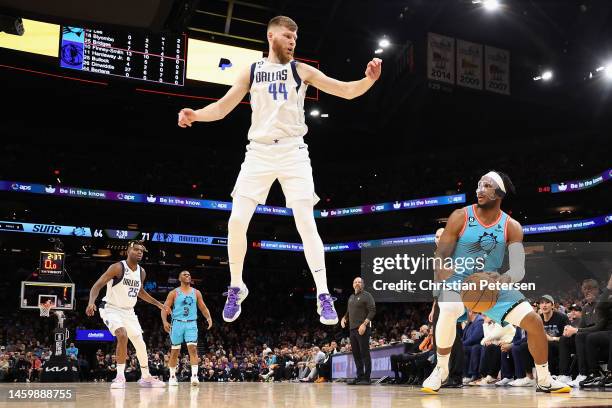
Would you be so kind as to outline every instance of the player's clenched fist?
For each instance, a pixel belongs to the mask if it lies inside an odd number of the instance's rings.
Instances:
[[[373,58],[368,64],[365,73],[366,77],[370,79],[375,81],[378,80],[381,74],[382,64],[382,60],[378,58]]]
[[[191,127],[193,122],[197,120],[197,115],[194,110],[188,108],[184,108],[179,112],[178,125],[183,128],[187,127]]]

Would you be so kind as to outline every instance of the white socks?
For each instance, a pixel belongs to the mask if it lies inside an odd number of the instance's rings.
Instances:
[[[176,367],[169,367],[170,374],[170,378],[175,378],[176,376]]]
[[[150,377],[149,368],[148,370],[148,365],[146,366],[142,366],[140,367],[141,371],[141,378],[146,378]]]
[[[437,366],[441,368],[445,371],[448,371],[449,362],[450,354],[442,355],[436,352],[437,356]]]
[[[541,384],[546,384],[549,380],[550,374],[548,366],[548,361],[547,363],[541,364],[535,364],[537,378],[537,382]]]
[[[121,364],[117,364],[117,377],[124,377],[125,375],[125,363]]]
[[[192,378],[193,377],[197,377],[198,371],[198,365],[191,365]]]

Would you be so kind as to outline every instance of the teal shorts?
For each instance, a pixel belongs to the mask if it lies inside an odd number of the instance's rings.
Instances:
[[[198,332],[197,323],[195,320],[186,322],[175,320],[172,322],[172,326],[170,334],[171,343],[174,347],[180,345],[184,342],[187,343],[197,343],[198,337]]]

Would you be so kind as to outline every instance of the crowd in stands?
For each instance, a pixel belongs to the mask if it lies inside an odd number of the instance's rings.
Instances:
[[[230,325],[216,321],[210,331],[200,327],[198,352],[200,356],[199,381],[290,381],[313,382],[329,381],[331,375],[330,356],[335,353],[351,352],[348,330],[342,330],[339,325],[333,327],[321,325],[312,313],[310,302],[297,301],[290,305],[279,316],[274,304],[269,304],[267,314],[264,304],[256,310],[245,309],[240,319]],[[39,381],[42,364],[50,359],[54,323],[54,318],[34,318],[26,314],[15,312],[8,318],[12,323],[3,328],[0,356],[0,381]],[[427,314],[427,304],[414,304],[381,306],[378,315],[378,324],[373,331],[371,348],[397,343],[415,336],[411,331],[423,324]],[[66,352],[73,364],[79,368],[79,376],[82,381],[109,382],[116,375],[116,360],[113,343],[108,343],[95,352],[88,343],[68,341]],[[167,381],[169,374],[168,365],[170,346],[167,334],[163,331],[158,309],[147,305],[138,305],[137,310],[148,346],[150,373]],[[65,327],[75,328],[103,329],[104,325],[98,317],[87,318],[81,310],[68,312]],[[140,379],[140,369],[134,350],[129,345],[125,373],[127,381]],[[187,349],[183,347],[176,372],[178,381],[189,380],[191,371]],[[210,295],[206,301],[211,310],[221,310],[222,300]]]
[[[261,313],[250,315],[230,324],[215,324],[210,331],[201,330],[199,345],[199,379],[205,382],[249,382],[282,381],[317,382],[329,381],[331,376],[331,355],[351,351],[348,333],[337,327],[323,326],[302,316],[292,320],[274,319]],[[611,374],[602,370],[608,362],[609,347],[612,337],[612,279],[603,286],[591,278],[582,283],[581,296],[558,302],[550,294],[534,300],[533,307],[542,317],[549,344],[549,366],[552,374],[562,381],[576,387],[610,386]],[[527,387],[534,385],[533,364],[524,330],[509,325],[503,326],[478,313],[469,313],[468,320],[457,329],[463,352],[461,386],[504,386]],[[371,348],[400,343],[405,344],[405,352],[391,357],[391,367],[396,372],[395,383],[419,385],[435,365],[435,351],[434,330],[427,316],[430,305],[422,303],[382,305],[378,314],[371,341]],[[0,352],[0,381],[38,382],[42,368],[51,355],[50,344],[53,323],[51,319],[27,321],[15,313],[12,326],[6,327]],[[117,363],[112,343],[86,356],[72,341],[65,352],[78,369],[81,381],[109,382],[115,377]],[[147,333],[150,373],[168,381],[169,344],[156,308],[138,308],[138,313]],[[127,381],[135,381],[140,377],[139,366],[135,354],[130,347],[125,372]],[[183,349],[176,372],[179,381],[188,381],[192,373],[187,352]],[[82,326],[84,317],[80,312],[68,318],[67,325]],[[95,318],[86,325],[102,325]]]

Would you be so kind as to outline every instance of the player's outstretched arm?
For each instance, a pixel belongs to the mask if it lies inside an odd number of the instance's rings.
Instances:
[[[250,67],[240,72],[239,76],[234,84],[220,100],[206,106],[206,107],[196,110],[185,108],[180,111],[178,115],[178,125],[183,128],[192,126],[192,123],[197,121],[204,122],[209,122],[223,119],[228,114],[240,103],[249,91],[250,85]]]
[[[165,305],[160,302],[154,298],[144,290],[144,283],[146,278],[146,274],[145,270],[141,266],[141,287],[138,294],[138,298],[139,298],[150,304],[154,305],[161,309],[165,309]],[[166,309],[166,313],[170,313],[170,309]]]
[[[207,320],[208,324],[208,328],[209,330],[212,326],[212,319],[209,310],[203,300],[202,293],[198,290],[196,290],[196,294],[198,307],[201,312],[205,317]]]
[[[90,290],[90,293],[88,305],[86,309],[86,314],[89,316],[93,316],[96,310],[95,302],[98,296],[101,289],[111,280],[116,277],[120,276],[122,271],[122,267],[120,263],[115,263],[110,266],[106,271],[95,283]]]
[[[381,74],[382,64],[382,60],[374,57],[367,65],[365,72],[365,77],[360,80],[347,82],[337,80],[326,75],[316,68],[304,63],[297,64],[298,74],[306,84],[312,85],[318,89],[326,93],[346,99],[353,99],[366,93],[379,78]]]

